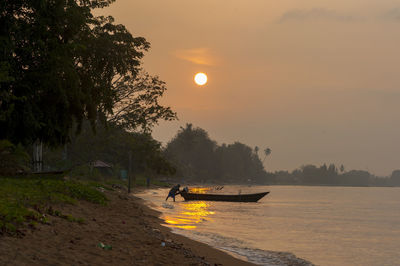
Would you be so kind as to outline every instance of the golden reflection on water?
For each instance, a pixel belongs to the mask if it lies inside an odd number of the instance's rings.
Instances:
[[[189,191],[191,193],[195,193],[204,194],[208,191],[212,190],[213,189],[209,187],[192,187],[194,188],[190,188]]]
[[[194,201],[190,202],[185,202],[181,204],[182,209],[177,213],[173,216],[167,214],[164,218],[167,225],[171,227],[186,229],[194,229],[198,226],[195,225],[206,220],[210,220],[209,216],[214,214],[215,212],[209,210],[210,205],[211,204],[203,201]]]

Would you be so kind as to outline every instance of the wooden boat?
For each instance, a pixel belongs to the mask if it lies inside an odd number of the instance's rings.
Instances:
[[[252,194],[238,194],[234,195],[214,194],[205,194],[189,193],[181,190],[180,194],[185,200],[186,201],[194,200],[209,201],[218,201],[239,202],[256,202],[269,193],[269,192],[256,193]]]

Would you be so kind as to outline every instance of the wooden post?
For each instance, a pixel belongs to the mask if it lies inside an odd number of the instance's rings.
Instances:
[[[132,168],[132,151],[130,151],[128,152],[129,162],[129,166],[128,181],[128,195],[131,191],[131,184]]]

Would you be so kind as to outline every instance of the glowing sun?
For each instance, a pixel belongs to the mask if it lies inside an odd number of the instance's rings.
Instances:
[[[204,73],[197,73],[194,78],[195,83],[200,86],[201,86],[206,84],[208,79],[206,74]]]

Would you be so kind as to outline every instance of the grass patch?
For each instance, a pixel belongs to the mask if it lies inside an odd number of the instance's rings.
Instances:
[[[46,214],[53,215],[47,212],[53,204],[74,204],[79,200],[85,200],[94,203],[105,205],[107,200],[104,194],[97,190],[98,187],[106,188],[106,186],[93,182],[81,182],[74,180],[61,180],[57,178],[22,177],[0,177],[0,232],[8,234],[17,234],[19,228],[25,225],[29,225],[34,226],[38,223],[47,223]],[[85,222],[81,219],[59,213],[59,216],[73,222]]]

